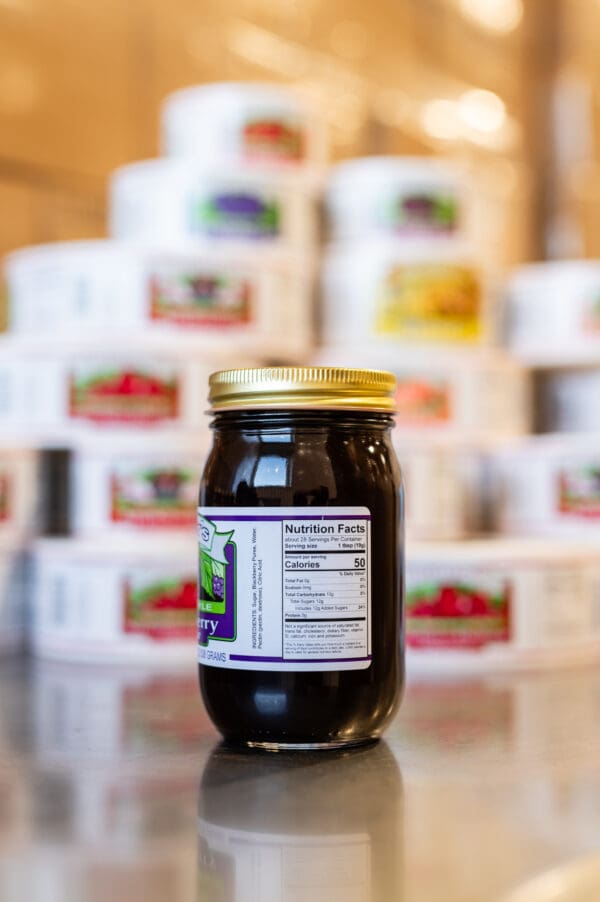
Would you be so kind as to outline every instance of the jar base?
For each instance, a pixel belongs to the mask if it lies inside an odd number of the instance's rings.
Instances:
[[[241,744],[248,749],[277,753],[276,752],[311,751],[332,751],[342,749],[346,749],[374,744],[379,741],[379,736],[375,735],[361,739],[348,739],[350,740],[339,739],[323,742],[307,742],[261,741],[247,740]]]

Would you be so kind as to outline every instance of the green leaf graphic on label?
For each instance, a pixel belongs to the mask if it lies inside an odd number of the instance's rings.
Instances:
[[[198,610],[199,644],[206,646],[209,640],[218,641],[233,641],[236,634],[236,544],[232,540],[235,531],[230,529],[219,533],[216,523],[200,515],[198,523],[199,527],[199,583]]]

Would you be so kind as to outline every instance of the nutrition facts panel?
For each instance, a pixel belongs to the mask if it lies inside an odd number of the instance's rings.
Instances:
[[[371,664],[371,511],[364,506],[267,507],[199,508],[199,577],[198,660],[202,665],[266,671],[334,671],[367,669]]]
[[[355,516],[336,517],[331,515],[313,520],[294,518],[282,521],[282,638],[283,660],[355,662],[357,666],[368,667],[371,653],[370,544],[370,515],[367,509],[358,509]]]

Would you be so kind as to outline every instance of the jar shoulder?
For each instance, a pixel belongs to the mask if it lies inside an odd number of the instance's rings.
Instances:
[[[388,432],[363,430],[355,433],[337,433],[325,432],[290,435],[249,436],[216,434],[201,480],[200,503],[225,503],[224,496],[233,496],[236,504],[252,502],[251,494],[269,492],[275,497],[279,493],[286,503],[350,503],[352,494],[400,492],[401,482],[400,468]]]

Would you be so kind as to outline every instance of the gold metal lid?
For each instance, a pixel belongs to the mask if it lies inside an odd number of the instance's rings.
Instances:
[[[395,413],[396,380],[393,374],[382,371],[321,366],[307,367],[296,366],[288,367],[269,367],[225,370],[213,373],[209,379],[209,400],[212,410],[234,410],[275,408],[361,410]]]

